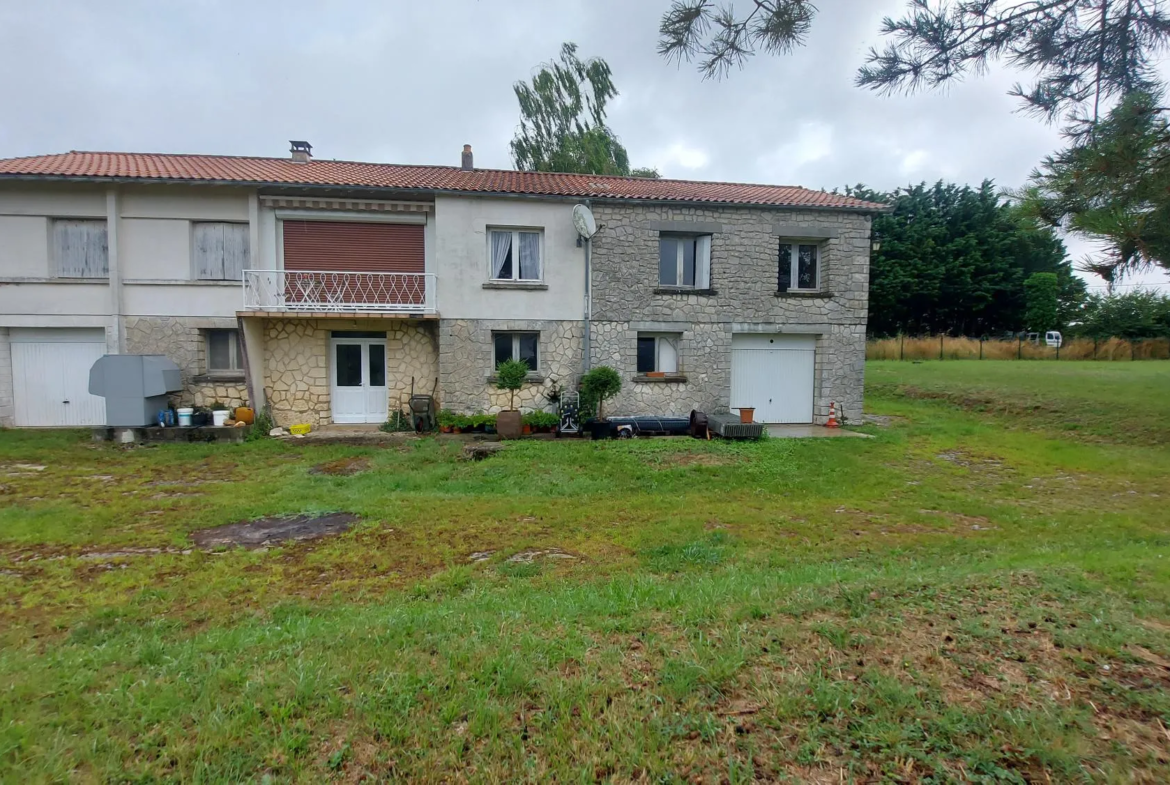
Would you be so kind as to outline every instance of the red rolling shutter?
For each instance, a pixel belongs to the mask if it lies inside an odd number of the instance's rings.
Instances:
[[[284,220],[284,269],[291,270],[424,273],[424,261],[424,226],[415,224],[375,223]]]

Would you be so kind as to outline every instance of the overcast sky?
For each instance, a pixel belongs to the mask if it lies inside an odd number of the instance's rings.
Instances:
[[[519,119],[512,84],[557,54],[562,41],[575,41],[582,55],[607,59],[621,94],[611,107],[608,123],[624,142],[634,166],[655,166],[667,177],[791,184],[827,189],[860,183],[880,189],[941,179],[973,184],[990,177],[1002,186],[1018,186],[1043,156],[1062,145],[1058,129],[1016,112],[1019,104],[1005,93],[1018,76],[1001,68],[940,93],[885,98],[851,86],[868,46],[880,43],[879,18],[900,13],[907,0],[823,0],[807,47],[788,57],[759,56],[721,82],[704,82],[692,66],[668,64],[655,53],[658,19],[670,0],[483,0],[284,2],[208,0],[6,1],[0,7],[0,158],[76,149],[286,156],[289,139],[309,139],[318,158],[457,165],[462,144],[473,144],[478,167],[510,168],[508,145]],[[1089,248],[1072,241],[1069,252],[1078,257]],[[1142,281],[1170,281],[1159,273]]]

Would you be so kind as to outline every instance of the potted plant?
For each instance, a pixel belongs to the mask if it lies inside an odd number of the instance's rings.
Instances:
[[[217,400],[211,403],[209,407],[212,413],[212,424],[216,427],[221,427],[225,425],[230,414],[230,408],[225,404]]]
[[[515,407],[515,392],[522,387],[526,380],[529,372],[529,366],[525,362],[513,359],[502,362],[496,367],[496,379],[495,384],[498,389],[510,391],[510,406],[508,410],[502,411],[496,416],[496,427],[499,434],[502,438],[509,439],[519,438],[522,433],[522,421],[521,414]]]
[[[581,385],[582,394],[590,401],[595,402],[597,407],[596,414],[591,426],[593,439],[599,439],[609,438],[612,434],[612,426],[604,416],[604,401],[615,396],[621,390],[621,378],[616,370],[608,366],[597,366],[582,376]]]
[[[458,417],[454,412],[445,409],[439,411],[437,417],[438,424],[442,433],[452,433]]]
[[[559,423],[559,419],[558,414],[537,410],[523,416],[523,421],[526,427],[530,427],[533,432],[540,433],[544,433],[551,432]]]

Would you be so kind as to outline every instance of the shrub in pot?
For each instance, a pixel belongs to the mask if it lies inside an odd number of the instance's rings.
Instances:
[[[604,401],[615,396],[621,390],[621,378],[616,370],[608,366],[597,366],[581,377],[581,389],[583,397],[596,403],[596,415],[592,427],[593,438],[606,438],[611,435],[613,430],[604,415]]]
[[[526,380],[529,370],[527,363],[517,360],[507,360],[499,364],[496,369],[496,385],[498,389],[510,391],[510,408],[499,413],[496,418],[496,427],[499,434],[502,438],[509,439],[519,438],[522,434],[523,427],[521,414],[515,407],[515,392],[522,387]]]

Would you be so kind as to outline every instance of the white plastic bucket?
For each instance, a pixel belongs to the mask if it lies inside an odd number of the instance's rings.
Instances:
[[[190,427],[192,424],[192,416],[194,412],[194,408],[178,408],[176,412],[178,419],[178,425],[181,427]]]
[[[213,420],[213,425],[216,427],[223,427],[230,414],[229,410],[216,410],[212,412]]]

